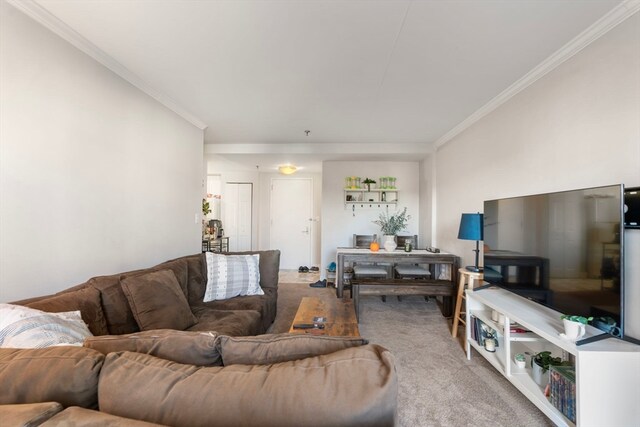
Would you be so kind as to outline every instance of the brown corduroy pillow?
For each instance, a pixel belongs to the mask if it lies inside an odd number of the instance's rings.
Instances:
[[[159,330],[144,331],[132,334],[122,335],[111,335],[95,337],[89,337],[84,340],[84,347],[91,348],[105,354],[113,352],[128,351],[147,354],[180,363],[198,366],[219,366],[223,364],[217,348],[217,332],[203,332],[181,331],[163,329]]]
[[[281,334],[268,334],[256,336],[234,337],[222,335],[218,337],[218,350],[222,357],[222,361],[225,366],[236,364],[253,365],[265,365],[302,359],[331,353],[348,348],[369,344],[366,339],[359,337],[340,337],[300,335],[283,333]]]
[[[161,270],[135,276],[129,277],[121,281],[121,286],[126,296],[137,323],[141,330],[166,329],[184,330],[195,324],[197,320],[191,311],[185,296],[181,289],[173,270]]]

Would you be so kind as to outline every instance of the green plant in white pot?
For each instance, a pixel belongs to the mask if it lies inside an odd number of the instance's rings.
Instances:
[[[396,212],[394,215],[389,215],[388,212],[384,212],[379,215],[379,219],[373,222],[380,226],[383,236],[384,234],[383,245],[386,251],[392,251],[396,249],[397,245],[395,241],[395,237],[398,232],[406,230],[408,225],[408,222],[411,216],[406,214],[407,208],[405,207],[400,213]]]
[[[571,340],[576,340],[583,337],[586,332],[586,325],[593,320],[593,317],[588,317],[576,315],[562,315],[561,318],[563,320],[564,330],[564,338]]]

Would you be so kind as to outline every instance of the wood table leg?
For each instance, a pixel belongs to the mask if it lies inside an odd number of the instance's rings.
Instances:
[[[352,283],[352,285],[351,292],[354,305],[354,307],[356,315],[356,319],[359,323],[359,306],[360,308],[359,301],[359,285],[355,284]]]
[[[460,273],[459,278],[459,282],[457,295],[456,300],[455,310],[453,319],[452,334],[453,337],[457,337],[458,329],[458,325],[461,309],[463,297],[465,286],[465,275]]]

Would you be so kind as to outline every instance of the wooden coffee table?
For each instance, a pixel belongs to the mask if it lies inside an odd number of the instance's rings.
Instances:
[[[332,336],[347,336],[358,337],[360,336],[353,303],[350,300],[346,301],[337,298],[333,298],[326,300],[314,297],[304,297],[301,302],[293,322],[288,333],[301,334],[306,334]],[[303,323],[314,323],[314,317],[322,317],[326,318],[324,329],[294,329],[292,325]]]

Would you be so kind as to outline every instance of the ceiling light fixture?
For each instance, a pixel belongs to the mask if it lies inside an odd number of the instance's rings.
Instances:
[[[289,164],[285,165],[280,165],[278,168],[279,172],[284,175],[290,175],[296,172],[298,168],[296,166]]]

